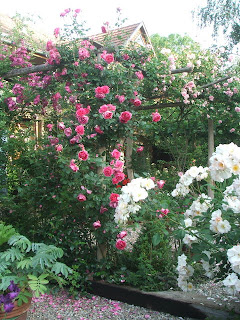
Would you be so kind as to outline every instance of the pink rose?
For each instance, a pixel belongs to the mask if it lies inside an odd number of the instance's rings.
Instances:
[[[102,214],[107,211],[108,211],[108,209],[102,206],[101,206],[100,210],[100,214]]]
[[[124,162],[119,160],[116,160],[115,164],[115,168],[122,168],[124,166]]]
[[[137,107],[140,106],[142,102],[141,101],[139,98],[137,98],[133,100],[134,107],[135,106]]]
[[[139,71],[135,72],[135,73],[138,78],[138,79],[143,80],[144,78],[143,73],[142,75],[142,71]]]
[[[124,250],[126,247],[126,242],[124,240],[120,239],[119,239],[116,241],[116,245],[115,243],[116,248],[120,250]]]
[[[111,152],[111,156],[116,159],[119,159],[121,155],[121,152],[116,149],[115,149]]]
[[[64,134],[68,137],[70,137],[72,134],[72,129],[69,127],[64,129]]]
[[[80,169],[79,168],[75,163],[75,160],[73,159],[72,159],[69,166],[74,172],[76,172]]]
[[[89,117],[85,115],[84,115],[80,117],[77,117],[78,122],[81,124],[87,124],[89,120]]]
[[[111,202],[118,202],[119,197],[120,195],[116,193],[112,193],[109,198]]]
[[[161,211],[164,215],[166,215],[170,212],[169,209],[166,209],[162,208]]]
[[[113,62],[114,61],[114,57],[113,53],[108,53],[105,51],[103,51],[102,55],[101,53],[101,58],[108,63],[108,64]]]
[[[143,148],[145,147],[142,146],[138,147],[136,151],[139,153],[143,151],[145,149]]]
[[[159,189],[162,189],[166,181],[164,180],[160,180],[156,182]]]
[[[110,111],[107,111],[102,114],[104,119],[111,119],[113,115],[114,114]]]
[[[60,32],[60,28],[55,28],[54,31],[54,36],[57,38]]]
[[[55,148],[57,152],[61,152],[63,150],[63,146],[60,144],[59,144],[55,146]]]
[[[78,55],[79,53],[79,59],[81,60],[85,60],[85,59],[90,57],[90,55],[89,51],[85,48],[79,48]]]
[[[88,159],[89,155],[87,151],[85,150],[83,150],[78,153],[78,158],[81,160],[86,161]]]
[[[113,175],[113,169],[109,166],[105,167],[103,170],[103,174],[107,177],[109,177]]]
[[[157,111],[153,113],[152,114],[152,120],[153,122],[157,122],[161,120],[161,116]]]
[[[121,96],[117,95],[115,97],[120,101],[118,102],[123,103],[125,100],[125,96],[123,95],[119,95]]]
[[[58,124],[58,128],[61,130],[64,130],[65,128],[65,126],[63,122],[59,122]]]
[[[107,86],[103,86],[101,87],[102,93],[107,94],[110,92],[110,88]]]
[[[48,124],[47,127],[50,133],[51,130],[52,131],[54,125],[52,124]]]
[[[122,172],[118,171],[115,175],[114,173],[114,178],[112,179],[112,183],[115,184],[117,184],[125,179],[125,174]]]
[[[94,229],[97,229],[101,227],[101,223],[99,219],[98,221],[94,222],[93,225]]]
[[[107,111],[108,110],[108,106],[106,105],[102,105],[99,109],[98,113],[99,111],[99,113],[103,113]]]
[[[101,130],[100,126],[96,125],[98,126],[95,126],[94,130],[98,133],[101,134],[105,133]]]
[[[80,193],[77,197],[78,201],[82,202],[85,201],[86,201],[86,196]]]
[[[121,231],[117,236],[117,238],[123,239],[126,235],[127,237],[127,231]]]
[[[76,130],[77,134],[82,135],[84,135],[85,128],[83,127],[85,126],[79,125],[75,128],[75,132]]]
[[[122,123],[126,123],[132,118],[132,114],[128,111],[123,111],[125,112],[122,112],[119,118],[120,122]]]

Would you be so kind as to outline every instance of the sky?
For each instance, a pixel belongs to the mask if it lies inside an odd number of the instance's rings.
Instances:
[[[197,21],[193,21],[191,11],[197,8],[199,4],[204,5],[205,0],[148,0],[144,1],[136,0],[87,0],[83,1],[75,0],[43,0],[39,1],[27,0],[15,0],[5,1],[1,0],[0,13],[12,16],[17,12],[24,16],[29,14],[34,16],[37,21],[37,26],[46,33],[53,34],[54,28],[62,26],[64,18],[60,18],[60,14],[65,8],[77,9],[81,9],[80,17],[85,21],[87,26],[91,29],[90,34],[101,33],[101,27],[104,22],[109,22],[113,29],[117,18],[116,9],[121,8],[121,17],[127,19],[124,25],[129,25],[143,21],[149,35],[157,33],[162,36],[167,36],[172,33],[178,33],[181,35],[188,35],[200,43],[203,47],[207,47],[211,45],[213,41],[211,38],[209,29],[201,30],[197,27]],[[37,15],[41,17],[41,20],[36,19]]]

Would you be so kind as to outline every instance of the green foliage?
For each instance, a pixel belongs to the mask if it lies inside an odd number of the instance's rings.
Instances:
[[[240,13],[239,2],[234,0],[208,0],[205,6],[199,8],[195,13],[199,20],[199,24],[202,28],[211,25],[213,28],[213,35],[215,38],[219,35],[221,28],[224,34],[228,36],[228,45],[231,47],[239,43],[239,33],[236,31],[239,30],[239,19]]]
[[[46,284],[48,284],[50,280],[56,280],[61,287],[65,282],[61,277],[61,275],[66,279],[72,271],[69,267],[57,260],[63,256],[63,250],[52,245],[46,245],[42,243],[31,243],[29,239],[24,236],[20,235],[10,226],[5,226],[0,223],[0,229],[7,232],[2,232],[4,235],[9,234],[9,230],[13,231],[11,236],[8,240],[9,248],[6,249],[2,248],[0,252],[0,290],[5,291],[8,287],[12,279],[16,285],[18,285],[21,290],[20,300],[25,302],[30,293],[28,292],[29,288],[33,291],[36,296],[44,293],[48,290]]]

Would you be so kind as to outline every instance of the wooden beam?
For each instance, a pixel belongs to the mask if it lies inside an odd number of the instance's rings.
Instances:
[[[3,74],[2,78],[7,79],[12,78],[17,76],[29,74],[37,72],[45,72],[54,70],[58,67],[57,66],[48,64],[40,64],[42,65],[37,65],[29,67],[22,68],[16,69],[14,69],[8,72],[4,75]]]
[[[141,106],[132,108],[136,111],[141,110],[143,110],[160,109],[172,107],[177,107],[186,106],[186,104],[182,102],[175,102],[170,103],[165,103],[157,104],[149,106]]]
[[[171,72],[171,74],[184,73],[184,72],[189,73],[193,71],[193,68],[191,67],[184,67],[186,68],[182,68],[171,70],[170,74]]]
[[[219,79],[213,82],[207,84],[200,87],[200,89],[208,88],[209,86],[213,86],[213,85],[224,81],[232,77],[230,76],[226,76],[224,77]]]

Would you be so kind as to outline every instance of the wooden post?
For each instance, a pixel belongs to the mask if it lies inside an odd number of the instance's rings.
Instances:
[[[125,153],[127,174],[128,177],[131,181],[134,177],[134,175],[132,167],[132,159],[133,143],[133,139],[131,137],[127,137],[126,142],[126,153]]]
[[[208,121],[208,167],[209,165],[209,161],[214,151],[214,131],[213,120],[209,118]],[[209,187],[208,188],[208,196],[212,198],[212,199],[214,198],[214,194],[213,190]],[[210,182],[213,186],[214,183],[213,180],[210,180]]]
[[[107,243],[97,243],[97,260],[99,261],[105,258],[106,258],[107,254]],[[103,161],[106,161],[106,153],[104,155],[101,155],[105,152],[106,152],[106,148],[107,147],[103,146],[98,148],[98,155],[102,157]],[[102,174],[102,167],[98,167],[97,170],[97,172],[99,175]],[[103,189],[105,189],[105,187],[103,184]]]

